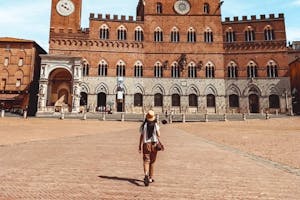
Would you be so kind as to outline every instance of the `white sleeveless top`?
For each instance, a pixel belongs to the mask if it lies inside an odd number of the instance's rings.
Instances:
[[[154,142],[158,142],[157,135],[157,130],[158,132],[160,128],[156,122],[155,124],[152,137],[147,139],[147,123],[145,123],[143,127],[142,126],[140,131],[143,136],[143,142],[146,143]]]

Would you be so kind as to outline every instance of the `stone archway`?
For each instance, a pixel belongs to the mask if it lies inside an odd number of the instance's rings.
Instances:
[[[249,97],[249,107],[250,113],[259,113],[259,96],[256,94],[250,94]]]
[[[55,110],[60,112],[61,108],[67,108],[70,112],[72,108],[72,84],[73,86],[72,76],[68,70],[60,68],[59,68],[52,71],[49,76],[48,83],[48,94],[47,105],[50,106],[55,106]]]

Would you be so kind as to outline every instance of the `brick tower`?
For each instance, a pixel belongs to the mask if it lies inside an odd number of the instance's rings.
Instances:
[[[80,29],[81,23],[81,16],[82,0],[52,0],[51,15],[51,20],[50,24],[51,32],[61,33],[72,32],[77,32],[78,29]]]

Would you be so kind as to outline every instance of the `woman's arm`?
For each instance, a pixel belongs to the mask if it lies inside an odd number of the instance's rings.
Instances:
[[[140,135],[139,146],[139,153],[141,153],[141,151],[143,140],[143,134]]]

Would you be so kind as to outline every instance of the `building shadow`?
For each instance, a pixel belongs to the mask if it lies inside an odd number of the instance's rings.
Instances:
[[[134,179],[130,178],[126,178],[113,176],[98,176],[99,178],[112,180],[121,181],[126,181],[137,186],[143,186],[144,181],[142,180]]]

